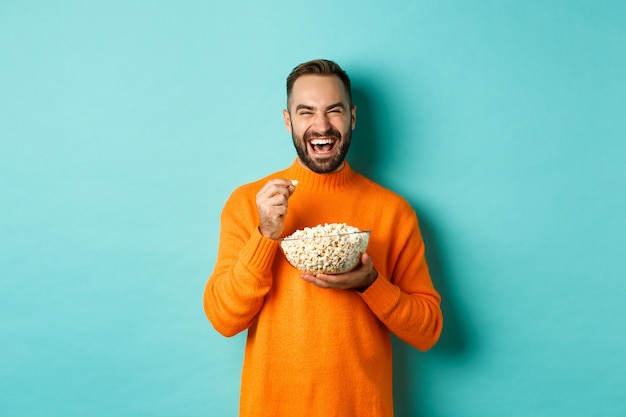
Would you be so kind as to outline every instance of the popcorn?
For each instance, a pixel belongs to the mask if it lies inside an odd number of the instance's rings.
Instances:
[[[325,224],[312,227],[306,227],[282,239],[280,245],[288,261],[296,268],[302,271],[314,274],[324,273],[329,274],[334,274],[346,272],[355,267],[360,260],[360,256],[367,248],[369,237],[369,231],[361,232],[358,228],[342,223]]]

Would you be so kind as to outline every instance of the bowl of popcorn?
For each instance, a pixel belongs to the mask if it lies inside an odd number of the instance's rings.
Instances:
[[[360,262],[361,255],[365,252],[369,241],[370,231],[362,231],[355,227],[342,223],[329,223],[312,227],[305,227],[284,238],[280,239],[280,246],[286,258],[293,267],[301,271],[313,274],[338,274],[347,272],[355,268]]]

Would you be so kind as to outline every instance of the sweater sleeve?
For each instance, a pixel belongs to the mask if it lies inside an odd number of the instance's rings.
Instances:
[[[443,320],[440,304],[440,296],[436,291],[432,283],[425,257],[424,245],[414,212],[395,224],[403,226],[394,231],[396,239],[389,243],[390,251],[387,259],[389,264],[379,269],[375,263],[379,276],[367,290],[360,294],[363,300],[390,331],[407,343],[423,351],[430,349],[437,341],[442,330]]]
[[[217,331],[226,336],[232,336],[248,328],[254,321],[264,302],[264,298],[272,284],[272,266],[278,246],[277,241],[263,237],[255,225],[256,220],[252,211],[243,200],[234,193],[224,207],[221,218],[221,227],[218,254],[214,270],[208,280],[204,293],[204,309],[207,317]]]

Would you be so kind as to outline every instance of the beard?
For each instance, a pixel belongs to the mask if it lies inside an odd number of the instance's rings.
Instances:
[[[303,138],[295,134],[292,126],[292,139],[298,156],[300,160],[307,168],[316,173],[321,174],[327,174],[336,171],[343,163],[347,155],[351,142],[351,138],[352,132],[349,130],[343,134],[331,126],[326,132],[313,132],[309,131],[305,132]],[[317,159],[310,156],[308,146],[309,139],[316,137],[335,137],[337,141],[334,146],[339,146],[338,152],[333,156],[321,159]]]

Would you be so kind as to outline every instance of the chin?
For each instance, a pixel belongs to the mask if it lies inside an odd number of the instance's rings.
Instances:
[[[294,145],[298,155],[300,162],[310,170],[319,174],[327,174],[332,173],[340,169],[343,165],[350,145],[350,141],[344,141],[336,144],[337,148],[331,157],[330,156],[323,158],[316,158],[310,153],[311,151],[304,141],[299,140],[298,136],[292,135]]]

